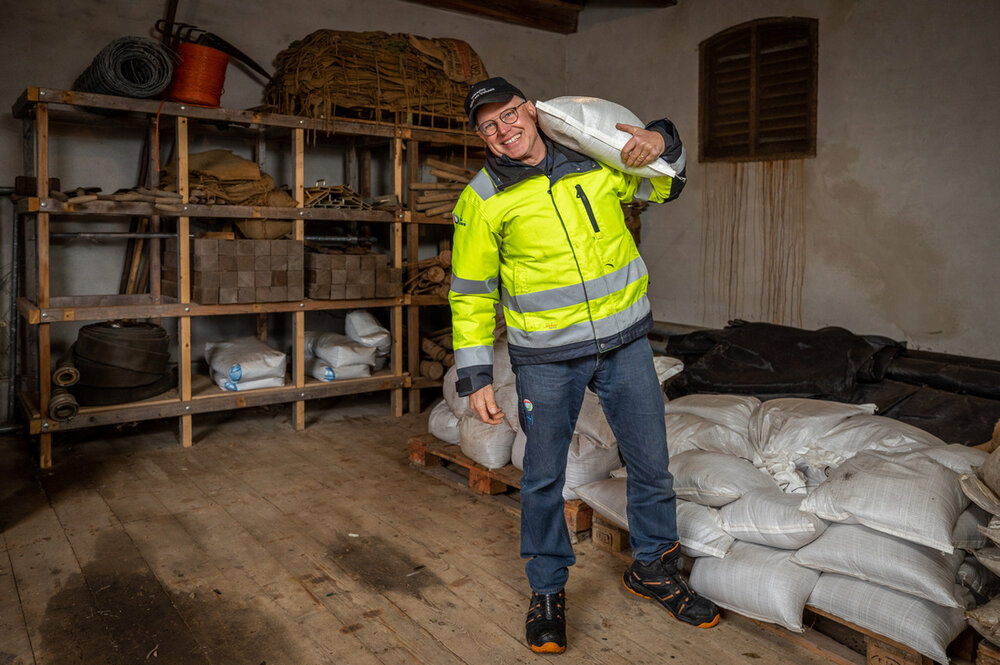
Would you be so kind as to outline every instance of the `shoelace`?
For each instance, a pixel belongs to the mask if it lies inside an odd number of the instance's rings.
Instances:
[[[545,595],[536,595],[537,602],[533,605],[533,610],[536,610],[535,614],[545,620],[553,620],[561,618],[561,614],[563,610],[563,602],[560,594],[549,594]]]

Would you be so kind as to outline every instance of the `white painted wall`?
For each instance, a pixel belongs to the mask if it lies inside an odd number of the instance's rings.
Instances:
[[[860,333],[884,334],[935,351],[1000,358],[1000,307],[994,290],[1000,281],[1000,195],[995,183],[1000,172],[1000,41],[1000,4],[992,0],[836,0],[732,2],[728,0],[680,0],[675,8],[622,10],[592,7],[582,13],[579,33],[567,38],[568,91],[613,99],[633,108],[643,119],[666,115],[676,121],[689,148],[688,187],[679,200],[645,213],[642,252],[650,265],[654,314],[658,320],[712,326],[726,324],[705,314],[711,310],[700,296],[705,166],[697,162],[698,100],[698,44],[715,33],[746,21],[771,16],[805,16],[819,19],[818,155],[804,163],[806,250],[801,322],[805,328],[840,325]],[[750,307],[738,315],[753,320],[755,312]]]

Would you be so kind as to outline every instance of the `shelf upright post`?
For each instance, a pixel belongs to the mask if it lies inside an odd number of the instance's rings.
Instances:
[[[178,301],[185,306],[185,313],[180,316],[178,323],[179,397],[187,410],[190,406],[192,395],[192,356],[191,339],[192,321],[190,314],[191,293],[190,274],[190,217],[181,215],[177,221],[178,245]],[[182,198],[182,206],[189,204],[189,182],[188,117],[177,116],[176,129],[177,177],[177,190]],[[191,413],[180,415],[179,436],[182,447],[191,447],[193,423]]]
[[[304,340],[305,330],[305,312],[301,308],[293,313],[293,331],[295,337],[293,347],[293,378],[296,387],[301,389],[305,387],[304,352],[305,344]],[[300,127],[293,130],[294,172],[294,197],[298,208],[304,208],[304,129]],[[294,401],[292,421],[295,431],[303,431],[305,427],[305,400]],[[304,220],[301,216],[295,219],[293,226],[294,239],[299,242],[304,241]]]
[[[420,310],[418,305],[412,304],[407,309],[406,339],[407,347],[407,365],[409,374],[414,378],[420,376]],[[419,259],[419,225],[411,220],[406,226],[406,259],[408,267],[403,279],[404,284],[409,282],[418,273],[417,263]],[[415,139],[407,142],[407,176],[410,183],[419,181],[420,173],[418,143]],[[409,391],[409,412],[418,414],[421,409],[420,388],[412,387]],[[407,186],[407,195],[406,208],[412,213],[415,201],[415,192]]]
[[[41,468],[50,468],[52,464],[52,434],[46,431],[51,392],[51,366],[50,349],[51,335],[50,324],[41,321],[38,325],[38,403],[43,429],[39,436],[39,462]],[[49,107],[47,103],[38,103],[35,110],[35,154],[37,193],[39,201],[45,201],[49,196]],[[39,212],[36,216],[36,230],[37,304],[42,310],[50,306],[50,274],[49,225],[50,217],[48,212]]]
[[[403,194],[404,187],[403,176],[403,154],[404,144],[402,138],[397,137],[392,142],[393,173],[394,193],[397,200],[396,219],[391,225],[391,241],[392,263],[393,267],[398,269],[402,267],[402,222],[403,212],[402,207],[404,199]],[[403,349],[403,308],[401,304],[396,304],[391,309],[391,334],[392,338],[391,367],[394,376],[400,376],[403,371],[402,363]],[[403,416],[403,387],[391,389],[391,412],[394,417]]]

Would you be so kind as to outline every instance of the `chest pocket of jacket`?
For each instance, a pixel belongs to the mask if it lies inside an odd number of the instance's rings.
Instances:
[[[581,185],[577,184],[575,187],[577,197],[579,198],[582,205],[595,233],[599,234],[601,230],[593,210],[591,203],[588,198]]]

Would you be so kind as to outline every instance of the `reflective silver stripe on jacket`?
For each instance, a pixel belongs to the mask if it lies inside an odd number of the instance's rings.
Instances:
[[[498,192],[497,188],[485,170],[480,170],[477,174],[467,185],[484,201]]]
[[[544,311],[581,304],[599,299],[621,290],[646,276],[647,270],[640,256],[627,265],[604,276],[587,281],[582,284],[575,284],[516,296],[508,292],[506,288],[501,286],[501,301],[506,308],[519,313],[536,312]]]
[[[458,368],[470,367],[482,365],[493,365],[493,346],[478,346],[454,349],[455,363]]]
[[[651,311],[647,296],[643,295],[638,301],[629,307],[615,314],[592,322],[588,320],[561,329],[529,332],[518,329],[507,323],[507,331],[509,343],[526,348],[551,348],[609,337],[622,332],[640,321]],[[456,351],[456,362],[458,357]]]
[[[497,288],[499,281],[499,277],[493,277],[486,280],[471,280],[458,277],[453,274],[450,287],[451,291],[458,294],[469,295],[487,295],[493,293]]]

